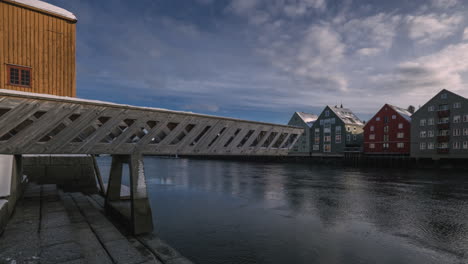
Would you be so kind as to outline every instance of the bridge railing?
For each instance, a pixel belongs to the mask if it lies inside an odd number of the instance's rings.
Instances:
[[[285,155],[294,144],[302,132],[302,128],[212,116],[154,108],[137,107],[104,102],[17,92],[0,89],[0,154],[128,154],[135,153],[159,155]]]

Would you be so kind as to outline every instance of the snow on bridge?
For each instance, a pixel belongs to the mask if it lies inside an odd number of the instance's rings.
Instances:
[[[0,89],[0,154],[129,154],[138,153],[144,155],[215,155],[274,156],[287,155],[288,151],[295,143],[302,132],[303,128],[213,116],[155,108],[138,107],[99,101],[20,92]]]

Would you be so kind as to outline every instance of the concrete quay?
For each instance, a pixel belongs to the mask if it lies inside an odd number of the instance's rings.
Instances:
[[[40,185],[29,183],[25,189],[23,197],[19,199],[12,216],[0,237],[0,264],[39,263],[43,264],[64,263],[70,264],[87,263],[119,263],[138,264],[143,263],[170,264],[187,264],[192,263],[153,234],[133,236],[128,234],[113,223],[104,215],[102,206],[104,201],[100,195],[86,195],[76,192],[72,193],[60,191],[55,185]]]

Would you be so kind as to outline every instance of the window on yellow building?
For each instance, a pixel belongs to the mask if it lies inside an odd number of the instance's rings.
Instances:
[[[8,84],[10,85],[26,87],[31,87],[31,68],[19,66],[12,65],[8,65],[7,67],[8,75]]]

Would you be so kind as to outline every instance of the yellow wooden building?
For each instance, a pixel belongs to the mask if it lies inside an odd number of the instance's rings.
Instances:
[[[21,91],[75,97],[76,93],[76,73],[75,58],[76,48],[75,44],[77,19],[71,12],[47,3],[36,0],[0,0],[0,89],[9,89]]]

